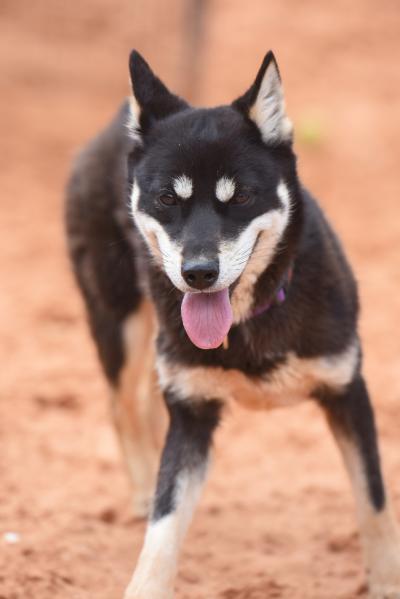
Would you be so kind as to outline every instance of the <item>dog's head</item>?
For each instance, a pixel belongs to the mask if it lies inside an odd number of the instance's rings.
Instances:
[[[130,65],[133,93],[131,100],[129,129],[136,145],[135,159],[130,163],[132,186],[130,201],[133,217],[152,254],[177,289],[184,293],[182,308],[183,322],[191,340],[201,348],[218,347],[232,323],[230,291],[253,261],[257,263],[257,268],[250,268],[253,279],[265,269],[273,259],[290,221],[293,185],[295,178],[295,158],[292,149],[292,126],[286,115],[279,71],[272,51],[267,54],[253,84],[246,93],[230,105],[209,109],[195,109],[169,91],[135,50],[131,55]]]

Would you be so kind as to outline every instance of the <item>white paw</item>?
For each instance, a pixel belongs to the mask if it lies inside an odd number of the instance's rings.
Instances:
[[[374,540],[369,543],[366,557],[367,571],[367,577],[370,599],[400,599],[400,536],[395,521],[386,517],[381,523],[381,527],[377,532]]]
[[[130,585],[125,592],[124,599],[173,599],[173,592],[166,589],[161,589],[158,585],[150,583],[144,587],[143,585],[140,589],[136,588],[136,589]]]
[[[174,595],[173,588],[173,577],[167,578],[162,576],[162,570],[161,572],[156,568],[150,568],[141,569],[139,559],[139,566],[135,572],[125,592],[124,599],[173,599]],[[143,562],[146,566],[145,560],[141,559],[141,566],[143,567]]]
[[[369,599],[400,599],[400,552],[399,554],[399,558],[394,561],[391,560],[381,563],[379,570],[371,571],[369,577]]]
[[[400,599],[400,585],[396,585],[394,586],[389,583],[387,584],[381,584],[375,585],[370,587],[369,596],[370,599]]]

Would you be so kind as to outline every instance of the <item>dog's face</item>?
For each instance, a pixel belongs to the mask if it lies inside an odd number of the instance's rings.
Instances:
[[[228,292],[245,270],[252,258],[262,259],[266,268],[272,259],[289,222],[291,206],[289,172],[295,172],[294,156],[291,151],[291,126],[285,114],[281,82],[275,61],[271,52],[267,55],[254,83],[247,93],[231,105],[212,109],[194,109],[168,91],[137,53],[131,55],[131,72],[134,95],[132,99],[130,129],[138,145],[132,173],[131,210],[136,223],[153,255],[174,285],[185,294],[207,292],[209,301],[212,292]]]

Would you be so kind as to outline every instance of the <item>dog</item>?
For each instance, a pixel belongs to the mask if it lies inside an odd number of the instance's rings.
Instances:
[[[362,372],[362,356],[357,327],[359,305],[355,280],[340,243],[316,201],[302,185],[297,174],[291,123],[286,113],[280,73],[273,52],[268,52],[251,87],[230,105],[207,109],[194,108],[168,90],[136,50],[129,55],[133,95],[126,100],[110,125],[80,153],[67,186],[66,220],[69,249],[76,277],[86,303],[90,326],[112,394],[116,427],[134,485],[136,514],[143,515],[149,508],[158,463],[158,443],[163,431],[162,402],[169,419],[144,545],[124,599],[169,599],[173,597],[178,555],[205,477],[213,437],[226,404],[234,400],[250,408],[269,409],[311,399],[321,405],[341,452],[350,477],[356,501],[370,594],[373,599],[400,599],[400,536],[382,478],[373,411]]]

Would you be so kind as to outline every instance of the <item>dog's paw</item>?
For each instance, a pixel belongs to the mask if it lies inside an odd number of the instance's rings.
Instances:
[[[397,527],[389,522],[391,524],[389,529],[390,535],[377,540],[369,545],[368,550],[366,563],[367,569],[367,578],[369,593],[369,599],[400,599],[400,535],[398,534]]]
[[[174,593],[172,589],[167,585],[161,585],[155,576],[148,580],[139,580],[134,576],[125,592],[124,599],[173,599]]]
[[[379,572],[371,573],[369,577],[369,599],[400,599],[400,557],[398,562],[391,567],[382,568]]]
[[[378,584],[370,587],[369,595],[369,599],[400,599],[400,585],[394,586],[390,584],[384,584],[380,585]]]
[[[173,592],[163,589],[157,588],[153,585],[149,585],[147,588],[136,589],[128,587],[124,595],[124,599],[173,599]]]

